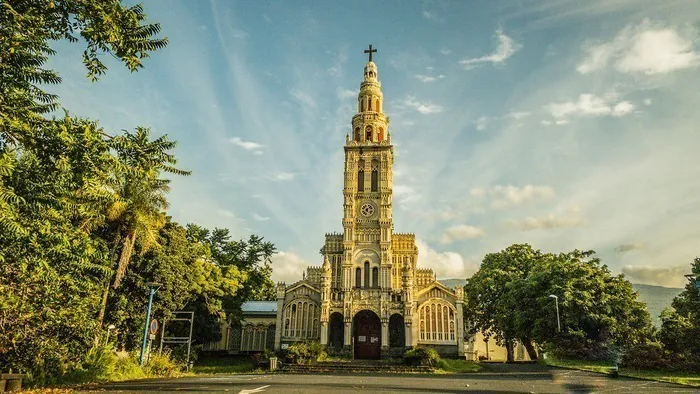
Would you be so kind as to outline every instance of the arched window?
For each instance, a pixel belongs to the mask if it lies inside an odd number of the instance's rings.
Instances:
[[[358,164],[359,169],[358,172],[358,184],[357,188],[360,192],[364,191],[364,168],[365,164],[364,160],[360,160]]]
[[[376,100],[375,107],[375,111],[377,112],[381,112],[380,103],[380,101],[378,97]]]
[[[426,302],[419,307],[419,340],[423,342],[436,343],[454,343],[456,340],[456,324],[461,323],[455,321],[456,312],[453,306],[445,300],[433,299]]]
[[[371,191],[373,192],[377,192],[378,190],[379,176],[379,165],[377,160],[373,160],[372,162],[371,179]]]
[[[359,127],[356,127],[354,131],[354,140],[356,141],[360,141],[361,139],[361,131]]]
[[[390,316],[389,323],[389,343],[390,347],[405,347],[405,330],[404,317],[399,314],[394,314]]]
[[[309,339],[317,338],[319,334],[318,326],[313,323],[317,316],[318,308],[314,302],[308,299],[302,299],[293,301],[285,306],[284,311],[284,318],[285,324],[283,336],[294,340]],[[265,339],[259,339],[264,343]]]
[[[355,283],[355,287],[360,288],[361,286],[362,275],[362,271],[360,267],[356,268]]]
[[[384,140],[384,132],[383,128],[379,128],[378,133],[378,142],[380,142]]]
[[[360,98],[360,112],[364,112],[365,108],[365,101],[363,97],[361,100]]]
[[[372,134],[372,128],[371,126],[367,126],[365,129],[365,141],[373,141]]]
[[[365,288],[369,288],[370,286],[370,267],[369,262],[365,262],[364,265],[364,280]]]
[[[375,288],[379,287],[379,269],[376,267],[375,266],[372,270],[372,287],[376,287]]]

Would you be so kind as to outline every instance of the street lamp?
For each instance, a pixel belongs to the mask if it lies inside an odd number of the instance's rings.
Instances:
[[[105,343],[105,345],[107,345],[109,344],[109,340],[110,332],[111,330],[115,329],[115,325],[114,324],[110,324],[107,328],[106,338]]]
[[[549,295],[549,298],[553,298],[555,301],[556,312],[557,318],[557,332],[560,332],[561,330],[560,320],[559,311],[558,300],[558,296],[554,295]]]
[[[161,286],[161,284],[153,282],[149,282],[145,284],[149,287],[149,298],[145,325],[141,351],[140,358],[140,365],[143,366],[146,347],[148,335],[148,331],[150,324],[150,317],[151,313],[153,296],[156,292]]]

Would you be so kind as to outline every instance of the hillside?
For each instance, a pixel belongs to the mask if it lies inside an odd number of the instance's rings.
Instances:
[[[670,288],[659,286],[640,284],[633,284],[633,288],[639,293],[639,300],[645,303],[653,321],[654,325],[658,326],[660,324],[659,317],[660,313],[666,306],[670,306],[673,298],[679,294],[683,289],[679,288]],[[440,282],[447,287],[452,288],[459,286],[463,286],[467,283],[465,279],[460,279],[455,278],[451,279],[439,279]]]

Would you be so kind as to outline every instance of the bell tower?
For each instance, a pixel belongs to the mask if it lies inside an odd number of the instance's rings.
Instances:
[[[352,135],[347,135],[345,147],[344,189],[343,246],[344,251],[343,266],[343,286],[346,291],[352,288],[380,288],[386,290],[394,288],[401,288],[401,283],[393,283],[391,267],[392,219],[392,181],[393,149],[388,128],[388,119],[383,112],[383,97],[376,64],[372,60],[372,54],[378,51],[371,46],[364,52],[369,54],[369,59],[364,68],[364,78],[360,85],[358,97],[357,113],[352,117]]]

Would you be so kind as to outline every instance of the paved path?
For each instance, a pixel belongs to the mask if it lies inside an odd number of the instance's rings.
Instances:
[[[665,383],[624,378],[612,379],[599,374],[570,370],[523,367],[515,369],[509,367],[507,371],[489,367],[489,371],[469,374],[453,375],[398,375],[394,374],[378,375],[293,375],[281,374],[259,375],[228,375],[171,379],[159,379],[114,383],[101,386],[103,392],[157,393],[166,392],[221,392],[247,394],[260,393],[321,393],[328,394],[351,393],[362,391],[377,393],[463,393],[600,393],[611,392],[634,393],[700,393],[700,389]]]

